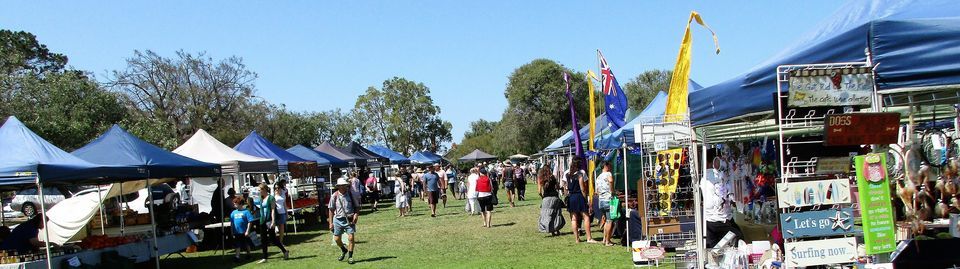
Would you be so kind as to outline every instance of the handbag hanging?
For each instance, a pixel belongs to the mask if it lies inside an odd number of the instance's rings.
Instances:
[[[618,197],[615,196],[609,201],[610,205],[610,219],[612,220],[616,220],[620,218],[621,217],[620,210],[620,201]]]

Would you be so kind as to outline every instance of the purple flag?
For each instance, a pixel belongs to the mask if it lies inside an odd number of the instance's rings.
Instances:
[[[579,132],[579,128],[575,108],[574,102],[570,88],[569,75],[565,72],[563,72],[563,76],[566,86],[566,95],[568,99],[571,117],[572,125],[571,123],[574,140],[575,152],[576,156],[580,157],[582,161],[580,169],[586,169],[586,165],[583,147],[580,137]]]

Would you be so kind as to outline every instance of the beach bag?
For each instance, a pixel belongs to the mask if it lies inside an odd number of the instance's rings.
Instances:
[[[620,218],[621,217],[620,210],[620,201],[618,197],[615,196],[609,201],[610,205],[610,216],[609,216],[611,220],[616,220]]]
[[[257,233],[255,231],[251,231],[249,234],[249,237],[253,245],[253,247],[257,247],[261,246],[261,240]],[[242,239],[237,239],[240,240]]]

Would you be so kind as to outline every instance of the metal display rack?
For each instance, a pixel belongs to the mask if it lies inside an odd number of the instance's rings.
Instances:
[[[696,264],[700,262],[698,250],[700,229],[699,220],[699,188],[697,182],[699,178],[697,141],[687,116],[679,117],[672,116],[666,117],[656,117],[641,119],[642,124],[635,126],[635,141],[642,151],[641,169],[643,173],[638,184],[639,209],[643,218],[643,233],[647,240],[658,242],[661,246],[676,249],[674,255],[665,257],[664,260],[676,264]],[[681,154],[670,157],[677,165],[658,156],[659,151],[681,149]],[[664,192],[660,187],[671,183],[676,185],[674,192]],[[669,182],[674,174],[679,174],[676,182]],[[664,118],[677,120],[665,123]],[[669,194],[669,204],[665,203]]]
[[[824,122],[828,115],[855,112],[852,107],[841,109],[789,108],[784,102],[784,98],[787,98],[787,89],[791,72],[801,70],[815,70],[869,67],[869,62],[848,62],[846,63],[795,65],[782,65],[777,67],[777,103],[776,114],[778,122],[777,126],[779,145],[779,166],[781,173],[778,183],[782,184],[807,181],[826,178],[821,174],[817,174],[816,169],[818,157],[811,157],[802,159],[798,157],[791,157],[787,159],[792,146],[798,146],[814,144],[824,144],[822,136],[814,139],[807,137],[798,140],[800,135],[813,134],[821,134],[825,127]],[[822,209],[819,205],[808,207],[793,207],[779,209],[781,214],[810,210]],[[855,206],[855,202],[846,205],[831,205],[823,208],[831,207],[837,209]],[[794,242],[810,240],[805,239],[789,238],[784,242]],[[855,236],[852,234],[838,235],[831,238],[843,238]],[[785,263],[785,268],[793,268]]]

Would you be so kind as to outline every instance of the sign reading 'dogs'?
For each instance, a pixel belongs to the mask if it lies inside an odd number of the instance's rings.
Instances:
[[[839,264],[855,262],[857,254],[856,238],[845,238],[809,241],[785,242],[785,265],[789,268],[833,264]]]
[[[851,146],[869,144],[896,144],[899,131],[900,117],[900,113],[852,113],[850,114],[838,114],[828,115],[825,117],[824,140],[824,145],[829,146]]]
[[[854,224],[853,209],[849,208],[845,208],[840,210],[832,210],[809,211],[793,213],[784,213],[780,215],[781,224],[784,239],[828,236],[839,235],[850,233]]]
[[[871,68],[865,67],[855,68],[820,69],[806,70],[797,70],[790,72],[788,81],[789,85],[789,105],[795,107],[832,106],[864,106],[872,104],[874,81]]]
[[[834,179],[832,180],[822,180],[801,182],[783,183],[777,184],[778,202],[780,208],[799,207],[805,206],[822,205],[843,204],[851,202],[850,188],[848,179]]]

